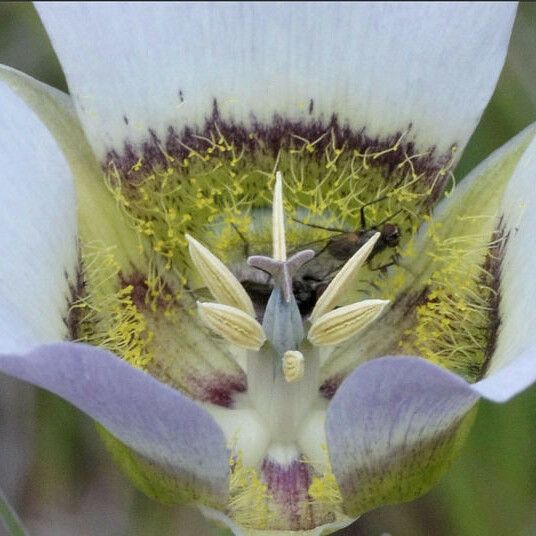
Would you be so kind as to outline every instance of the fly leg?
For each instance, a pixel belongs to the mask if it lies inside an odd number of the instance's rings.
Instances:
[[[250,255],[250,245],[247,239],[246,238],[234,223],[231,223],[231,225],[243,243],[243,249],[245,257],[248,258]]]

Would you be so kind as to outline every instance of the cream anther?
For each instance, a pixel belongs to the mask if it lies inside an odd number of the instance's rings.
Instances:
[[[298,381],[303,378],[304,372],[304,358],[303,354],[299,351],[286,351],[283,357],[282,364],[283,374],[285,379],[288,383],[292,383]]]
[[[273,253],[273,258],[278,261],[287,261],[285,229],[285,219],[283,203],[282,188],[282,174],[278,171],[276,176],[273,199],[272,215]]]

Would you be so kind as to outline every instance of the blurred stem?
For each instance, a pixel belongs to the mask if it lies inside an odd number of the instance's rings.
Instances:
[[[0,518],[2,521],[8,532],[9,536],[29,536],[23,527],[17,515],[8,503],[7,499],[0,489]]]

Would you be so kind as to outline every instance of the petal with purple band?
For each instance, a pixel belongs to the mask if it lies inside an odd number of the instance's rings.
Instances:
[[[464,380],[447,371],[419,358],[401,356],[381,358],[362,365],[345,380],[335,395],[328,409],[326,424],[328,448],[333,470],[342,493],[345,511],[349,515],[358,515],[379,505],[410,500],[427,491],[443,474],[460,444],[459,438],[466,430],[466,416],[479,397]]]
[[[489,275],[487,284],[492,288],[491,300],[487,308],[490,319],[484,365],[479,377],[484,378],[474,384],[474,390],[484,397],[497,402],[504,402],[536,381],[536,339],[534,328],[536,313],[533,306],[536,295],[536,282],[532,269],[533,235],[536,224],[536,191],[534,187],[534,171],[536,167],[536,124],[532,124],[505,145],[496,151],[464,180],[452,197],[441,202],[437,208],[435,222],[441,225],[444,239],[466,234],[477,238],[467,243],[465,256],[468,266],[478,263],[479,248],[484,243],[488,249],[486,270]],[[427,249],[425,227],[421,233],[423,250]]]
[[[536,227],[536,193],[534,181],[536,170],[536,141],[534,138],[520,159],[505,192],[500,211],[505,239],[500,268],[499,303],[497,315],[498,326],[496,344],[488,365],[486,377],[474,386],[484,397],[501,402],[507,400],[536,381],[536,310],[534,306],[536,295],[536,280],[532,261],[534,249],[534,231]]]
[[[417,332],[415,310],[423,305],[430,290],[430,281],[456,258],[462,259],[464,283],[476,280],[476,293],[482,290],[478,283],[485,280],[480,276],[486,275],[491,297],[497,299],[483,308],[488,314],[489,329],[483,336],[488,342],[487,347],[475,348],[474,354],[481,355],[479,363],[467,359],[467,354],[453,346],[450,361],[441,363],[475,382],[488,367],[488,374],[497,370],[499,362],[518,356],[536,346],[531,327],[534,313],[522,304],[532,303],[530,297],[534,292],[534,279],[531,274],[530,248],[526,247],[534,225],[533,192],[531,171],[536,165],[536,124],[533,124],[497,150],[463,180],[451,195],[440,202],[430,223],[422,226],[416,241],[407,255],[403,250],[401,264],[411,267],[417,277],[405,275],[405,282],[392,299],[392,306],[378,323],[363,332],[357,346],[352,341],[337,347],[324,363],[321,373],[324,393],[330,397],[347,374],[364,361],[399,352],[400,342],[407,344],[407,333]],[[536,370],[529,367],[531,374],[523,375],[519,390],[533,381]],[[486,260],[492,256],[498,261],[493,271],[485,268]],[[478,375],[471,377],[467,372],[472,363]],[[424,355],[417,347],[405,352],[420,355]],[[492,384],[491,380],[485,384],[488,395]],[[501,247],[502,239],[508,235],[505,248]],[[451,249],[441,250],[443,244],[450,244]],[[494,241],[499,248],[495,252],[491,247]],[[517,233],[510,232],[510,227],[518,227]],[[496,395],[502,400],[505,395],[505,391]],[[463,292],[461,285],[456,287],[456,292]],[[496,231],[500,237],[494,239]],[[525,208],[521,211],[521,201]]]
[[[85,139],[68,96],[8,67],[0,67],[0,79],[26,103],[27,107],[21,102],[19,108],[23,117],[35,113],[50,133],[35,119],[37,126],[32,130],[37,133],[43,131],[45,136],[53,135],[70,167],[76,186],[79,231],[84,242],[98,241],[101,245],[114,247],[114,254],[126,271],[144,264],[138,253],[138,238],[119,215],[115,202],[101,179],[102,173]],[[199,325],[188,327],[193,320],[189,316],[187,321],[181,317],[179,334],[176,327],[161,319],[162,340],[154,341],[160,346],[169,347],[172,337],[185,343],[180,351],[181,359],[166,364],[166,370],[173,385],[182,388],[190,396],[199,400],[226,406],[232,405],[236,393],[246,390],[244,374],[225,352],[207,337]],[[4,331],[14,337],[18,333],[26,333],[33,325],[31,321],[14,326],[17,318],[10,309],[6,314],[6,321],[12,326]],[[32,224],[31,214],[18,211],[8,217],[11,222],[23,221],[28,225],[43,225],[43,221]],[[135,286],[146,278],[136,273],[127,281]],[[19,138],[12,136],[3,147],[8,147]],[[62,339],[63,335],[55,335],[45,342]],[[31,339],[29,334],[19,338],[27,341]],[[55,176],[49,183],[53,185],[59,177]],[[65,300],[65,318],[69,303]],[[14,285],[11,290],[15,291],[21,285]],[[30,244],[30,240],[26,238],[24,245]],[[64,230],[69,231],[69,226],[63,226]],[[53,207],[56,199],[50,203]],[[74,222],[70,228],[74,230]]]
[[[0,371],[48,390],[67,400],[102,425],[118,439],[177,483],[177,502],[189,502],[201,499],[217,505],[225,504],[228,488],[228,453],[223,433],[211,416],[182,394],[159,382],[147,374],[130,366],[111,353],[101,349],[75,343],[57,343],[38,347],[30,353],[17,355],[11,354],[0,355]]]
[[[163,140],[170,125],[177,127],[200,125],[211,112],[215,97],[223,118],[249,122],[253,114],[260,122],[270,122],[275,112],[290,120],[329,119],[335,112],[341,122],[359,130],[365,126],[370,137],[389,136],[406,131],[411,123],[419,150],[437,146],[437,155],[443,155],[454,144],[464,147],[491,95],[505,57],[516,8],[515,4],[412,3],[408,4],[356,3],[266,4],[251,2],[216,4],[135,4],[37,3],[38,10],[63,67],[83,125],[99,160],[112,148],[122,152],[125,139],[136,145],[148,137],[148,128]]]
[[[0,310],[0,350],[10,352],[26,351],[36,344],[57,340],[66,336],[68,330],[65,322],[69,306],[70,286],[75,284],[78,261],[77,247],[75,194],[71,172],[53,137],[29,107],[6,86],[0,84],[0,100],[3,104],[0,119],[0,168],[2,172],[2,185],[0,197],[3,208],[1,215],[0,249],[3,257],[0,265],[1,301],[3,306]]]

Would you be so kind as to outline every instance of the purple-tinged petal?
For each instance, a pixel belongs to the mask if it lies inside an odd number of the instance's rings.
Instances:
[[[22,355],[8,354],[0,355],[0,371],[48,390],[62,397],[90,416],[149,463],[155,464],[184,488],[176,502],[194,501],[202,497],[211,504],[223,504],[228,491],[228,454],[223,433],[209,414],[179,392],[159,382],[147,374],[130,366],[111,353],[95,347],[74,343],[58,343],[41,346],[30,352]]]
[[[36,123],[36,127],[20,129],[26,142],[26,131],[31,130],[37,134],[44,132],[44,136],[58,144],[72,172],[76,186],[78,201],[77,209],[81,239],[86,243],[96,240],[104,247],[114,247],[114,253],[126,273],[140,262],[138,251],[139,239],[122,219],[117,220],[118,214],[115,201],[101,180],[102,173],[84,137],[69,96],[45,85],[16,70],[0,66],[0,79],[21,99],[20,106],[25,114],[31,116]],[[177,326],[160,320],[160,327],[166,326],[165,336],[154,339],[155,351],[168,358],[164,366],[170,382],[194,399],[223,406],[231,406],[237,394],[246,390],[245,378],[241,369],[210,340],[202,330],[188,327],[188,322],[180,320],[179,335]],[[5,310],[5,320],[10,327],[2,326],[4,314],[0,309],[0,332],[28,343],[34,322],[21,322],[11,309]],[[52,189],[63,177],[50,163],[57,157],[50,150],[47,154],[50,160],[47,168],[45,160],[41,163],[29,156],[22,161],[38,169],[37,179],[47,177],[46,170],[56,173],[46,184]],[[141,296],[136,303],[139,310],[144,310],[144,298],[147,291],[144,272],[135,271],[130,276],[123,275],[124,283],[133,286],[133,296]],[[20,189],[20,184],[27,184],[27,188],[39,189],[42,183],[30,184],[35,176],[26,172],[23,182],[14,177],[12,182]],[[10,221],[23,229],[22,222],[33,225],[28,213],[20,210]],[[167,351],[172,340],[184,342],[179,360]],[[50,205],[60,218],[61,212],[55,205],[68,199],[67,191],[63,197],[53,190],[54,198]],[[47,321],[47,315],[38,314],[44,307],[27,307],[26,315],[34,313],[39,321]],[[31,284],[31,278],[25,278],[20,284],[6,285],[5,291],[19,292],[24,284]],[[63,338],[64,333],[57,333],[43,340],[37,340],[36,343],[52,342]],[[32,297],[51,303],[45,291],[45,287]],[[31,239],[25,237],[18,252],[32,245]],[[51,276],[40,265],[39,277],[51,280]],[[74,218],[72,225],[56,226],[59,230],[75,230]],[[27,192],[21,189],[22,203],[29,204]],[[48,244],[35,231],[30,237],[37,237],[39,244]],[[64,316],[69,321],[67,313],[69,302],[66,298]],[[27,268],[38,264],[33,257]],[[162,370],[149,370],[156,377]],[[10,126],[19,124],[12,117]],[[22,276],[27,272],[19,270],[15,273]],[[48,149],[49,143],[42,143],[43,149]],[[60,329],[66,327],[60,317]],[[19,139],[13,135],[8,142]],[[12,269],[6,262],[4,270]],[[53,258],[61,262],[60,255]],[[43,193],[40,199],[48,199]],[[52,239],[55,234],[47,233]],[[15,352],[19,348],[9,348]],[[42,172],[39,167],[46,166]]]
[[[345,511],[348,515],[357,515],[378,505],[411,500],[428,490],[441,476],[459,447],[461,436],[466,429],[464,418],[475,404],[479,397],[465,381],[452,373],[419,358],[401,356],[379,358],[357,368],[343,383],[336,393],[328,409],[326,424],[328,448],[333,470],[342,493]]]

